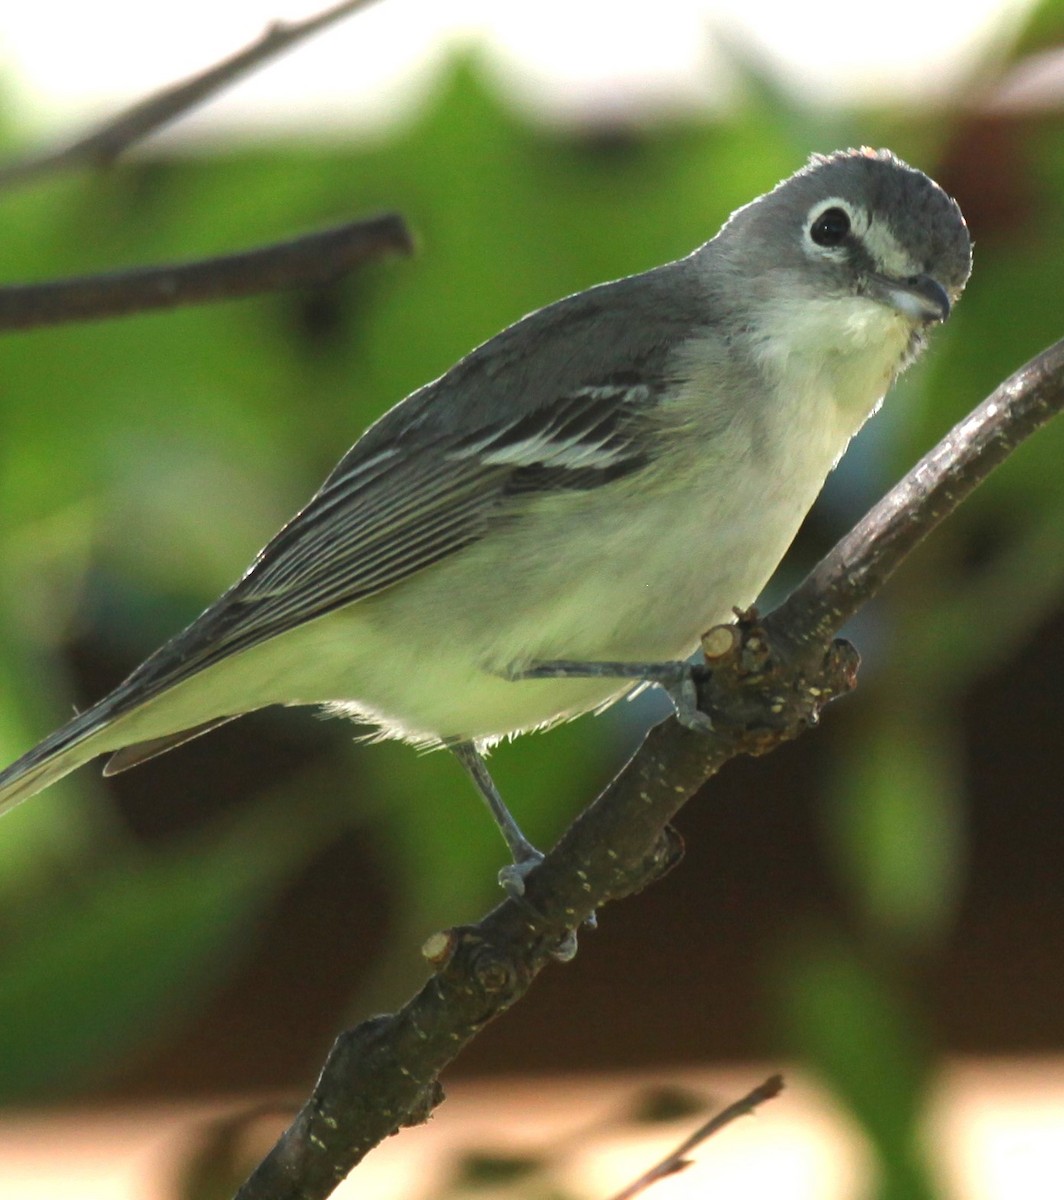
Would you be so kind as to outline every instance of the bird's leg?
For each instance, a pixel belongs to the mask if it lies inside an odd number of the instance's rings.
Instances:
[[[524,903],[525,880],[530,871],[542,861],[544,856],[525,836],[505,804],[489,772],[484,758],[472,742],[461,742],[450,746],[451,751],[466,770],[487,806],[510,851],[513,862],[499,870],[498,882],[511,897]],[[570,931],[552,951],[553,957],[560,961],[570,961],[577,951],[576,932]],[[596,924],[593,914],[585,923],[592,927]]]
[[[535,663],[526,668],[510,672],[508,677],[513,680],[556,678],[630,678],[659,685],[672,702],[677,719],[687,728],[700,732],[710,732],[713,727],[709,716],[699,709],[693,666],[687,662],[639,663],[607,661],[589,662],[556,660]]]
[[[544,857],[525,836],[505,804],[489,772],[484,758],[472,742],[460,742],[449,748],[468,773],[488,808],[510,851],[513,862],[499,872],[499,883],[511,896],[521,896],[524,891],[524,878]]]

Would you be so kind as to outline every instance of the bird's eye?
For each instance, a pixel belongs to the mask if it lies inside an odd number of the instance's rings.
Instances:
[[[834,247],[839,245],[851,230],[851,222],[848,213],[840,207],[832,207],[827,209],[816,218],[810,228],[810,236],[814,243],[823,247]]]

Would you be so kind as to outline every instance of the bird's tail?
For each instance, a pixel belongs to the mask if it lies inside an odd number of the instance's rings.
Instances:
[[[47,787],[104,751],[106,747],[100,746],[98,736],[109,723],[109,707],[105,701],[85,711],[51,734],[0,773],[0,815]]]

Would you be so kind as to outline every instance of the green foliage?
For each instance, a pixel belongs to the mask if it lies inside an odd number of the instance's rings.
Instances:
[[[262,865],[233,843],[198,849],[180,848],[138,864],[127,857],[99,870],[71,892],[58,892],[21,922],[17,942],[8,946],[0,968],[0,1060],[5,1065],[0,1084],[0,1103],[37,1098],[82,1084],[86,1078],[116,1069],[131,1052],[158,1034],[161,1023],[193,1012],[204,991],[222,975],[277,872],[277,864]],[[261,850],[258,834],[248,842]]]
[[[876,711],[849,722],[848,734],[833,756],[827,775],[826,831],[840,878],[848,885],[863,921],[886,944],[901,950],[921,949],[940,940],[951,926],[965,860],[961,789],[962,772],[955,731],[944,727],[946,714],[941,704],[920,702],[921,690],[917,685],[895,695],[882,685]]]
[[[468,63],[459,62],[425,112],[388,139],[361,146],[280,143],[197,158],[135,161],[104,176],[58,179],[0,197],[0,259],[13,282],[222,252],[360,213],[394,207],[408,216],[422,244],[415,260],[377,264],[313,298],[290,295],[0,339],[0,756],[6,761],[63,718],[72,700],[63,645],[86,628],[116,648],[116,661],[136,662],[228,583],[372,418],[510,320],[562,294],[684,254],[712,233],[727,213],[794,169],[811,149],[887,140],[903,155],[950,139],[943,121],[892,114],[846,119],[846,136],[793,106],[746,62],[747,103],[721,124],[692,121],[598,137],[531,128],[487,93]],[[201,835],[149,851],[132,843],[86,771],[4,820],[0,835],[0,1100],[56,1095],[117,1070],[157,1038],[171,1036],[242,957],[235,952],[283,884],[350,821],[373,818],[396,890],[394,947],[360,1002],[395,1004],[419,935],[471,917],[491,898],[501,848],[455,764],[389,744],[339,755],[359,780],[358,816],[341,787],[332,798],[306,773],[270,791],[236,823],[220,816]],[[1000,661],[1061,600],[1064,426],[1038,437],[912,561],[878,617],[879,665],[823,787],[826,836],[861,923],[860,941],[883,951],[875,969],[839,935],[808,937],[778,964],[780,1005],[793,1048],[818,1068],[864,1127],[881,1158],[883,1196],[931,1194],[917,1139],[930,1070],[926,1035],[898,980],[906,955],[932,947],[951,923],[964,856],[962,749],[955,740],[961,689]],[[898,473],[1012,368],[1060,333],[1057,246],[1064,235],[1064,132],[1057,123],[1034,130],[1024,143],[1026,218],[1004,229],[976,227],[976,276],[956,316],[908,393],[910,420],[874,428],[859,450],[879,478]],[[585,721],[499,750],[495,768],[501,788],[535,840],[548,843],[610,767],[618,725]],[[991,530],[996,549],[971,567],[967,548]],[[1045,5],[1037,21],[1059,20],[1059,5]],[[298,798],[299,824],[278,816]]]
[[[917,1030],[911,1007],[898,992],[897,981],[888,970],[872,968],[847,947],[834,943],[830,937],[816,933],[804,935],[785,957],[784,1007],[791,1025],[791,1034],[819,1075],[863,1129],[877,1158],[880,1200],[930,1200],[936,1193],[930,1170],[925,1163],[920,1128],[930,1076],[929,1054]]]

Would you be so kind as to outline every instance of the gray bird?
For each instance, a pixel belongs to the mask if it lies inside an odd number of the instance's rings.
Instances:
[[[937,184],[887,151],[860,149],[821,156],[731,216],[716,237],[678,261],[571,296],[522,318],[390,410],[355,443],[306,506],[263,548],[243,577],[108,695],[46,738],[0,774],[0,812],[103,753],[112,754],[105,773],[123,770],[246,712],[274,704],[320,705],[373,727],[378,737],[455,750],[492,808],[521,870],[538,859],[495,793],[481,753],[500,739],[605,708],[648,679],[680,679],[672,689],[681,719],[699,724],[681,677],[661,666],[690,656],[702,632],[754,601],[782,557],[834,464],[898,375],[923,349],[930,326],[947,318],[970,273],[970,240],[959,207]]]

